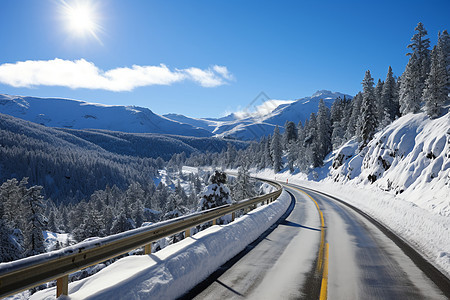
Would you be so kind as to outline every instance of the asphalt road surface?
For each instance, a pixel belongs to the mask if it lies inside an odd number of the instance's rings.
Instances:
[[[351,208],[328,196],[312,190],[286,185],[286,190],[291,193],[292,199],[291,207],[283,218],[243,252],[223,266],[202,283],[185,295],[184,299],[359,299],[448,299],[450,295],[450,281],[429,264],[419,255],[397,237],[375,222]]]

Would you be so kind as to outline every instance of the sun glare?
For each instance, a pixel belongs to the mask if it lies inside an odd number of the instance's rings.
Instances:
[[[78,36],[84,36],[89,35],[100,41],[100,40],[97,34],[99,30],[98,20],[98,16],[97,12],[96,7],[91,1],[83,0],[69,2],[67,1],[62,1],[63,15],[69,32]]]

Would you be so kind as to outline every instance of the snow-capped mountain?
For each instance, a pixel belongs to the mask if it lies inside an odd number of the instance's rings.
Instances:
[[[154,133],[169,134],[200,137],[209,137],[213,135],[211,132],[186,123],[181,123],[156,114],[146,108],[134,106],[116,106],[97,104],[76,100],[64,99],[27,97],[3,95],[0,94],[0,113],[6,114],[29,121],[50,127],[54,127],[78,129],[85,129],[89,128],[100,129],[133,133]]]
[[[256,106],[256,112],[244,113],[234,113],[221,118],[193,118],[177,114],[169,114],[162,116],[153,113],[150,109],[136,106],[118,106],[90,103],[83,101],[66,99],[13,96],[0,94],[0,113],[6,114],[29,121],[50,127],[77,129],[97,129],[135,133],[155,133],[199,137],[229,137],[244,140],[254,140],[273,133],[274,128],[277,124],[283,132],[285,121],[304,122],[312,112],[316,113],[320,99],[324,100],[326,105],[330,108],[335,98],[351,98],[351,96],[336,92],[321,90],[311,96],[292,101],[269,100]],[[265,106],[262,114],[260,107]]]
[[[285,103],[275,106],[272,104],[278,102],[270,100],[274,109],[266,110],[263,115],[261,112],[252,112],[244,115],[235,113],[219,119],[190,118],[182,115],[170,114],[164,116],[175,121],[185,123],[208,130],[217,136],[222,137],[231,137],[246,140],[258,139],[266,135],[272,134],[276,125],[280,126],[281,131],[283,131],[283,127],[286,121],[290,121],[297,123],[300,121],[305,122],[309,117],[312,112],[317,113],[319,102],[322,98],[329,108],[337,97],[351,99],[350,95],[324,90],[315,92],[311,97],[300,98],[294,101],[283,101],[291,103]],[[259,104],[264,106],[264,103]]]

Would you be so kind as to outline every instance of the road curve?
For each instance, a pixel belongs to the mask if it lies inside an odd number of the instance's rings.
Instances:
[[[442,282],[434,283],[399,246],[395,243],[372,222],[354,210],[330,197],[319,192],[290,185],[285,185],[285,189],[292,194],[292,205],[288,215],[283,218],[262,237],[212,275],[204,282],[186,294],[183,298],[188,299],[320,299],[362,299],[449,299],[448,291],[445,287],[449,281],[445,276],[433,280]]]

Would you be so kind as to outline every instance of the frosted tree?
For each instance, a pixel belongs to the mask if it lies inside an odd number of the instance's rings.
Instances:
[[[0,263],[15,260],[20,258],[20,250],[17,244],[12,237],[12,228],[10,228],[4,219],[4,208],[3,203],[4,202],[0,201]]]
[[[41,194],[42,186],[32,186],[27,190],[27,194],[24,200],[24,206],[26,210],[28,223],[24,233],[24,244],[25,256],[30,256],[39,254],[45,252],[43,232],[46,226],[46,220],[43,215],[43,211],[45,206],[43,201],[43,197]]]
[[[274,130],[274,131],[271,144],[271,154],[273,161],[273,169],[275,173],[278,173],[282,168],[282,150],[281,139],[280,135],[279,128],[277,125]]]
[[[315,113],[311,113],[307,127],[305,124],[305,141],[306,155],[307,163],[308,167],[313,166],[311,167],[316,167],[320,166],[323,162],[320,155],[319,150],[318,130],[317,125],[317,118]]]
[[[399,115],[399,108],[398,99],[397,86],[393,74],[391,66],[389,66],[388,72],[384,83],[381,95],[381,102],[384,110],[380,113],[382,126],[386,126],[392,121]]]
[[[229,189],[227,185],[227,175],[223,172],[217,170],[209,177],[209,183],[200,194],[200,200],[198,206],[198,210],[205,210],[220,206],[227,204],[231,204],[232,202]]]
[[[254,196],[255,194],[254,188],[251,182],[250,181],[250,176],[247,168],[241,166],[238,170],[238,174],[236,180],[236,184],[234,187],[234,199],[237,201],[250,198]]]
[[[273,166],[273,162],[271,150],[270,139],[271,141],[270,135],[266,140],[264,148],[265,168],[266,167],[271,167]]]
[[[377,121],[380,122],[384,117],[384,104],[382,100],[382,92],[384,84],[384,82],[379,79],[378,80],[378,81],[374,91],[376,101],[377,117]]]
[[[291,173],[294,172],[294,165],[298,155],[298,150],[297,143],[293,141],[292,141],[287,144],[287,150],[288,166]]]
[[[399,96],[400,111],[403,116],[409,113],[415,113],[420,110],[421,100],[423,89],[425,85],[420,81],[421,79],[420,74],[421,66],[417,56],[415,53],[413,53],[406,67],[405,71],[402,75],[400,87]]]
[[[286,146],[289,142],[298,140],[297,139],[297,129],[295,123],[291,121],[286,121],[284,128],[285,128],[284,135],[283,139],[286,144]]]
[[[424,91],[423,97],[425,101],[425,108],[427,113],[430,118],[436,118],[440,116],[443,105],[449,100],[447,87],[448,81],[448,75],[446,67],[446,59],[444,50],[439,44],[433,48],[432,53],[431,64],[431,68],[429,76],[426,82],[426,87]]]
[[[332,130],[329,109],[325,105],[323,99],[320,99],[319,106],[317,116],[317,150],[319,157],[320,161],[319,165],[323,165],[323,160],[327,154],[331,151],[332,147],[331,138]]]
[[[359,148],[361,148],[367,145],[367,144],[372,138],[377,128],[377,118],[376,101],[373,86],[374,82],[368,69],[365,74],[362,84],[363,88],[363,97],[361,107],[361,115],[360,119],[361,127],[360,136],[357,136],[361,143]]]
[[[110,231],[111,234],[115,234],[129,230],[133,229],[135,228],[133,224],[131,223],[129,218],[127,218],[126,214],[122,209],[119,214],[113,222]]]
[[[346,139],[350,139],[354,136],[356,135],[357,131],[358,119],[359,119],[362,100],[362,93],[359,92],[352,100],[351,105],[351,109],[352,111],[349,119],[345,136]]]
[[[425,38],[428,34],[421,22],[419,22],[415,29],[416,32],[411,39],[411,43],[407,47],[413,51],[407,54],[408,55],[413,56],[411,55],[416,54],[420,68],[419,69],[420,82],[423,86],[429,73],[431,60],[430,59],[430,42],[429,38]]]
[[[308,161],[306,157],[305,139],[306,137],[306,129],[308,125],[308,121],[306,119],[305,124],[305,126],[302,125],[301,120],[297,126],[298,130],[297,151],[297,159],[296,157],[297,164],[301,170],[306,170],[306,169],[308,165]]]
[[[424,38],[427,36],[427,32],[423,26],[423,24],[419,22],[415,30],[416,32],[411,39],[411,43],[407,47],[413,51],[406,54],[411,57],[402,76],[399,99],[401,115],[404,115],[411,112],[414,113],[418,112],[420,108],[422,94],[425,87],[425,81],[428,75],[430,67],[430,42],[428,38]]]
[[[438,46],[441,50],[439,51],[442,51],[443,58],[442,58],[446,67],[447,75],[447,82],[446,89],[447,87],[447,92],[450,93],[450,37],[446,29],[439,36],[438,42]]]

